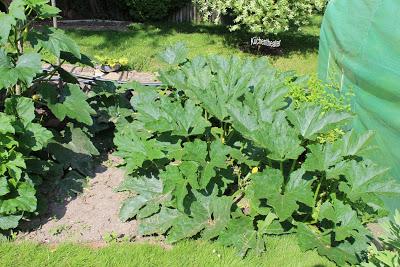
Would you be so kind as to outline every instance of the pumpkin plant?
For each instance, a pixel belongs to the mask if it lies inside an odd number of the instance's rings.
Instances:
[[[297,233],[300,245],[303,250],[315,249],[339,265],[356,264],[365,258],[371,234],[365,225],[386,214],[381,196],[400,196],[400,185],[388,176],[386,169],[376,165],[365,156],[371,147],[372,132],[360,133],[346,130],[354,115],[345,110],[324,107],[316,103],[294,103],[289,96],[288,80],[295,80],[292,74],[278,72],[264,59],[241,59],[237,57],[203,56],[188,60],[181,44],[167,50],[162,56],[172,67],[159,73],[164,86],[156,88],[133,85],[135,90],[131,103],[134,113],[117,121],[117,131],[114,141],[117,148],[116,154],[123,158],[128,176],[118,189],[133,193],[122,205],[120,216],[123,221],[135,218],[139,220],[139,234],[144,235],[165,235],[168,242],[174,243],[187,238],[214,240],[228,246],[236,247],[241,256],[245,256],[250,249],[259,254],[266,250],[265,236]],[[318,138],[328,133],[333,129],[341,129],[344,133],[343,138],[337,138],[321,143]]]

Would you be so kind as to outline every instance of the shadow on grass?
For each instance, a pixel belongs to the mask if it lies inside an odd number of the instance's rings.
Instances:
[[[129,42],[135,42],[135,44],[142,42],[146,40],[146,45],[150,39],[151,46],[155,48],[162,48],[161,42],[163,38],[180,34],[205,34],[205,38],[211,38],[215,36],[223,37],[223,45],[227,48],[239,49],[250,54],[258,54],[251,50],[246,51],[245,47],[250,43],[250,39],[256,35],[245,31],[237,32],[230,32],[227,26],[208,24],[173,23],[167,22],[163,23],[134,23],[130,25],[128,30],[123,31],[111,30],[66,30],[70,33],[77,37],[87,38],[94,37],[99,37],[103,40],[97,43],[94,43],[92,49],[101,51],[117,49],[122,44]],[[282,40],[282,44],[280,56],[286,57],[293,53],[313,53],[318,51],[319,36],[318,35],[319,21],[308,27],[312,30],[301,32],[288,32],[275,35],[259,36],[266,39],[267,38],[274,40]],[[188,41],[195,41],[188,38]],[[212,38],[209,43],[212,44]]]

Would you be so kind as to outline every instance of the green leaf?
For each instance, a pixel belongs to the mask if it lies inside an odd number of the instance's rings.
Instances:
[[[210,149],[208,157],[209,159],[202,164],[203,171],[202,172],[199,183],[201,188],[205,188],[210,182],[212,178],[216,177],[217,173],[217,170],[224,169],[228,169],[227,160],[227,156],[230,152],[230,148],[217,140],[210,144]]]
[[[37,74],[42,72],[41,60],[41,56],[37,53],[32,52],[21,55],[18,59],[15,66],[12,64],[8,58],[6,51],[0,48],[0,72],[3,74],[0,78],[0,88],[7,88],[15,85],[19,81],[24,82],[28,88],[32,84],[32,80]]]
[[[61,67],[55,67],[56,70],[60,77],[63,82],[73,84],[79,84],[79,82],[77,78],[71,73],[67,71]]]
[[[373,139],[374,133],[375,132],[369,131],[368,131],[362,134],[358,134],[353,130],[349,132],[341,139],[343,143],[343,155],[346,156],[352,156],[361,155],[372,148],[370,145]]]
[[[181,155],[173,157],[175,161],[165,168],[167,170],[160,172],[160,177],[164,182],[166,188],[171,191],[175,198],[178,210],[183,211],[184,209],[183,205],[185,197],[188,195],[188,186],[195,189],[205,189],[212,179],[217,176],[217,172],[218,170],[227,168],[227,156],[231,150],[219,141],[215,141],[211,143],[209,153],[207,150],[207,143],[198,139],[193,142],[184,144]]]
[[[17,212],[33,212],[36,210],[37,202],[36,195],[36,191],[32,184],[25,182],[18,184],[17,189],[18,194],[16,197],[4,200],[0,200],[0,214],[14,214]]]
[[[37,158],[29,158],[31,159],[26,159],[26,163],[27,169],[28,169],[30,174],[33,174],[38,175],[44,177],[49,177],[52,179],[57,180],[63,176],[64,176],[64,172],[63,167],[62,165],[57,163],[52,160],[46,160],[48,161],[41,160]]]
[[[396,209],[394,216],[390,220],[383,223],[382,226],[384,229],[386,234],[385,235],[382,240],[385,244],[390,246],[399,251],[400,249],[400,210]]]
[[[21,178],[22,174],[22,170],[26,168],[26,167],[23,155],[21,153],[11,150],[13,151],[8,152],[8,156],[7,160],[3,166],[4,167],[6,168],[10,176],[16,180],[18,182]]]
[[[26,19],[25,10],[25,6],[26,2],[22,0],[14,0],[13,2],[12,0],[8,9],[10,15],[19,20],[25,21]]]
[[[268,111],[269,115],[263,115],[262,111],[257,116],[257,111],[247,106],[244,110],[239,106],[235,107],[231,106],[229,109],[230,111],[234,128],[240,132],[243,136],[252,141],[258,146],[266,149],[269,151],[268,158],[279,161],[283,161],[289,159],[296,159],[304,152],[304,148],[301,146],[301,142],[296,131],[289,125],[284,112],[280,112],[270,113],[273,111]],[[264,121],[263,116],[265,116],[268,121]]]
[[[207,127],[211,126],[209,122],[203,118],[203,111],[200,107],[196,106],[193,101],[189,100],[185,102],[183,108],[180,102],[171,102],[164,97],[160,98],[158,94],[148,88],[145,90],[137,90],[136,95],[132,98],[131,102],[133,106],[138,112],[137,119],[143,123],[144,123],[146,129],[150,130],[153,132],[172,132],[173,135],[182,136],[189,136],[203,134]]]
[[[334,142],[336,143],[318,144],[314,144],[308,146],[309,153],[307,153],[307,157],[303,165],[304,169],[308,171],[328,171],[332,167],[333,167],[343,159],[342,146],[340,142]]]
[[[174,45],[175,46],[169,47],[166,50],[160,54],[160,58],[166,63],[172,65],[177,65],[181,63],[184,63],[187,59],[188,50],[183,42],[179,42]]]
[[[16,75],[20,81],[24,82],[29,87],[32,83],[33,78],[39,73],[42,71],[41,58],[40,54],[32,52],[28,53],[25,53],[19,57],[17,62],[15,68],[11,70],[12,75]]]
[[[45,84],[40,87],[40,91],[43,97],[47,102],[49,108],[58,119],[62,121],[67,117],[74,119],[89,126],[93,124],[93,121],[91,115],[95,115],[95,111],[92,109],[87,101],[87,96],[83,93],[78,85],[74,85],[70,84],[65,85],[60,95],[59,95],[56,87],[49,84]]]
[[[35,118],[35,108],[32,99],[24,97],[19,97],[15,96],[6,99],[5,104],[5,112],[11,116],[16,116],[19,122],[21,122],[23,127],[17,127],[18,138],[17,138],[21,146],[33,151],[38,151],[45,147],[49,141],[53,136],[51,132],[39,124],[33,123],[32,122]]]
[[[332,221],[335,225],[333,229],[335,232],[335,240],[340,242],[345,240],[351,237],[362,241],[363,239],[365,243],[369,242],[367,236],[370,235],[369,231],[364,227],[359,219],[358,219],[356,211],[351,208],[353,207],[346,205],[342,202],[338,200],[334,200],[333,204],[329,202],[326,202],[321,206],[319,216],[320,216],[320,220],[325,219]]]
[[[355,251],[356,244],[353,244],[354,248],[349,242],[342,244],[333,247],[331,241],[331,235],[318,233],[317,231],[313,230],[312,226],[309,226],[301,223],[298,227],[298,240],[300,248],[304,251],[316,249],[320,255],[328,257],[329,259],[333,261],[339,266],[346,266],[347,263],[354,264],[359,264],[359,256],[353,252]]]
[[[311,186],[314,180],[307,177],[306,172],[304,169],[299,169],[290,174],[290,176],[289,180],[286,185],[284,195],[290,196],[294,198],[298,201],[311,207],[314,203],[313,198],[313,191]]]
[[[185,210],[184,205],[184,200],[188,193],[188,185],[191,184],[194,188],[198,188],[198,184],[196,172],[198,170],[192,170],[194,175],[188,174],[187,170],[182,172],[177,166],[170,165],[166,167],[166,170],[161,172],[159,176],[163,182],[164,186],[164,191],[170,191],[174,198],[174,202],[176,203],[176,207],[178,210],[183,212]],[[182,173],[185,172],[185,174]]]
[[[126,163],[126,169],[128,173],[132,173],[135,170],[142,166],[143,163],[147,160],[152,161],[157,159],[161,159],[166,157],[166,152],[163,151],[168,151],[167,147],[169,144],[160,142],[154,139],[147,140],[148,135],[130,123],[129,125],[120,129],[118,127],[118,132],[115,136],[114,143],[118,150],[115,155],[123,158]]]
[[[8,14],[0,12],[0,44],[4,44],[7,43],[9,35],[10,35],[11,28],[16,24],[15,18],[12,16]]]
[[[171,200],[171,195],[168,193],[163,194],[163,185],[162,181],[155,178],[140,177],[138,178],[130,178],[121,185],[118,190],[121,191],[129,191],[137,194],[137,196],[127,199],[123,204],[121,208],[119,216],[122,221],[126,221],[135,217],[140,211],[140,209],[145,208],[152,206],[151,211],[154,211],[145,215],[148,215],[142,217],[147,217],[152,215],[160,210],[160,205],[163,203]]]
[[[5,134],[9,133],[14,134],[15,132],[15,130],[12,124],[13,118],[14,117],[4,114],[6,113],[0,112],[0,132],[1,134]]]
[[[139,234],[144,236],[146,235],[159,234],[163,234],[170,229],[176,220],[179,219],[182,214],[175,209],[168,208],[162,207],[160,212],[148,218],[141,220],[139,226],[138,230]]]
[[[55,17],[57,17],[57,16],[61,11],[59,8],[52,6],[48,4],[40,4],[40,5],[36,7],[38,11],[36,12],[38,13],[40,18],[43,19],[47,19]],[[48,3],[47,1],[46,3]]]
[[[33,101],[30,98],[14,96],[15,97],[8,98],[6,99],[5,104],[5,112],[9,115],[17,115],[18,119],[22,122],[25,127],[35,119],[35,109]]]
[[[88,184],[88,178],[85,176],[74,170],[70,171],[68,171],[65,175],[63,170],[62,175],[63,176],[59,183],[57,185],[57,189],[56,193],[58,199],[65,199],[74,198],[79,194],[83,192],[84,188],[86,188]],[[53,176],[54,178],[58,176]]]
[[[17,141],[13,138],[15,137],[11,135],[1,135],[0,133],[0,146],[8,149],[12,149],[13,147],[17,147],[19,145]]]
[[[64,131],[61,136],[56,136],[56,140],[49,143],[47,147],[48,151],[52,154],[57,161],[63,164],[65,169],[71,167],[86,175],[92,175],[93,169],[94,167],[93,162],[92,155],[99,155],[99,153],[92,143],[90,139],[87,135],[83,130],[79,128],[74,128],[70,123]]]
[[[18,140],[20,141],[22,146],[29,149],[30,150],[35,151],[39,151],[46,147],[47,145],[53,137],[53,136],[52,132],[48,130],[39,124],[35,123],[30,123],[32,124],[28,124],[22,136],[20,136]]]
[[[145,206],[148,200],[145,196],[138,195],[140,196],[129,198],[123,202],[122,206],[119,213],[119,217],[122,222],[126,222],[130,219],[135,217],[141,208]]]
[[[225,229],[227,225],[230,220],[230,212],[232,205],[232,201],[230,197],[223,196],[216,199],[212,201],[209,205],[210,210],[209,213],[212,211],[213,216],[208,218],[207,224],[201,235],[202,235],[202,239],[209,240],[219,236]]]
[[[5,195],[10,192],[9,185],[8,187],[8,182],[6,177],[0,177],[0,197]]]
[[[198,171],[198,175],[193,179],[189,179],[192,181],[191,185],[195,188],[205,188],[209,184],[210,180],[216,176],[218,169],[225,169],[228,167],[226,162],[227,160],[227,156],[230,152],[230,148],[217,140],[211,143],[208,152],[208,146],[207,142],[201,141],[198,139],[191,143],[185,143],[182,158],[175,158],[178,160],[182,160],[183,164],[181,165],[188,164],[190,162],[195,162],[196,167],[194,172]],[[188,166],[179,166],[180,170],[181,169]]]
[[[388,175],[388,169],[377,166],[373,164],[366,164],[362,162],[351,161],[350,163],[343,173],[345,176],[347,181],[340,182],[339,187],[340,191],[344,192],[351,201],[356,202],[362,200],[367,203],[381,205],[379,198],[383,196],[394,197],[400,197],[400,183],[399,183]]]
[[[300,169],[292,173],[286,186],[283,191],[284,178],[281,172],[275,169],[267,169],[260,173],[252,176],[252,183],[247,189],[247,195],[251,196],[252,205],[257,206],[261,204],[260,200],[267,199],[267,205],[273,207],[281,222],[288,219],[299,207],[297,202],[301,202],[309,206],[313,206],[313,192],[311,187],[312,183],[312,180],[306,180],[303,178],[306,170]]]
[[[236,219],[231,220],[227,226],[227,230],[220,234],[218,241],[219,242],[226,246],[232,246],[236,248],[239,252],[239,256],[244,257],[246,256],[247,252],[251,249],[259,250],[263,251],[265,248],[265,242],[258,234],[256,230],[254,230],[253,221],[252,217],[241,217]],[[262,249],[256,249],[261,248]]]
[[[35,49],[37,51],[42,48],[46,49],[48,51],[53,55],[57,57],[61,57],[60,56],[61,51],[71,53],[75,58],[81,59],[81,56],[79,46],[69,37],[62,30],[48,27],[44,27],[37,31],[31,31],[28,36],[28,40]]]
[[[64,132],[64,136],[66,140],[70,141],[69,143],[65,143],[62,145],[66,148],[67,148],[76,153],[88,155],[99,155],[98,151],[91,141],[88,135],[84,132],[82,128],[74,128],[72,124],[68,124]]]
[[[18,224],[22,217],[22,215],[11,215],[3,216],[5,215],[0,215],[0,229],[3,230],[8,230],[16,228],[18,225]]]
[[[172,228],[168,233],[167,241],[173,243],[186,238],[192,237],[201,232],[202,237],[205,239],[211,239],[221,234],[225,229],[230,219],[230,210],[232,205],[232,201],[230,197],[223,196],[218,198],[215,193],[207,196],[193,190],[193,192],[197,200],[191,205],[190,210],[191,211],[190,216],[181,217],[175,221]]]
[[[270,152],[267,157],[274,160],[282,161],[290,159],[298,160],[296,159],[303,153],[305,149],[301,145],[301,143],[297,136],[295,131],[289,125],[283,112],[277,113],[277,115],[267,135],[262,139],[263,147],[267,148]]]
[[[338,125],[346,122],[353,117],[351,114],[345,112],[329,111],[323,111],[322,106],[311,105],[309,104],[299,109],[289,109],[286,111],[290,121],[296,128],[301,134],[305,139],[316,140],[317,134],[324,133],[334,128]]]
[[[72,53],[68,52],[61,51],[60,54],[60,59],[65,61],[71,64],[80,64],[92,67],[95,67],[92,61],[88,56],[84,54],[80,54],[80,57],[75,57]]]

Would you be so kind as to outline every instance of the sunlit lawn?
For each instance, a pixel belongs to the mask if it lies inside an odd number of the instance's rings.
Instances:
[[[283,237],[269,238],[267,244],[268,248],[266,253],[259,257],[251,253],[244,259],[240,258],[232,248],[225,248],[214,243],[198,242],[184,242],[167,249],[155,244],[111,244],[103,248],[91,248],[87,246],[67,244],[56,246],[37,245],[30,243],[8,243],[0,244],[0,266],[13,266],[36,267],[53,266],[57,267],[70,266],[98,267],[107,266],[161,266],[170,267],[174,266],[181,267],[185,266],[192,267],[215,266],[234,267],[239,266],[248,267],[252,266],[257,267],[261,266],[276,267],[330,267],[336,266],[324,258],[320,257],[316,252],[312,251],[301,253],[294,236],[285,236]]]
[[[245,42],[249,42],[252,35],[240,33],[233,33],[221,26],[213,25],[169,24],[160,24],[156,25],[142,24],[133,24],[128,31],[117,31],[101,30],[97,31],[79,30],[67,30],[68,34],[79,44],[83,52],[93,57],[97,55],[118,58],[126,57],[129,61],[130,67],[140,71],[157,71],[162,65],[160,61],[157,57],[158,53],[167,47],[177,42],[185,42],[190,49],[190,56],[209,54],[249,56],[257,56],[249,53],[243,52],[238,48]],[[270,39],[281,39],[282,43],[283,53],[278,56],[271,56],[270,58],[274,65],[283,70],[294,70],[302,74],[312,73],[316,71],[317,63],[319,28],[321,21],[321,17],[316,17],[312,25],[308,27],[304,28],[302,32],[294,33],[288,33],[276,36],[269,36]]]

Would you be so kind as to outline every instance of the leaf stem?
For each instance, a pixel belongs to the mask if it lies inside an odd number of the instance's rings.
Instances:
[[[320,179],[320,181],[317,187],[316,191],[314,195],[314,207],[315,207],[317,200],[320,190],[323,180],[324,177],[322,176]]]
[[[294,159],[291,166],[290,170],[289,175],[293,172],[296,166],[297,161],[298,160]]]

